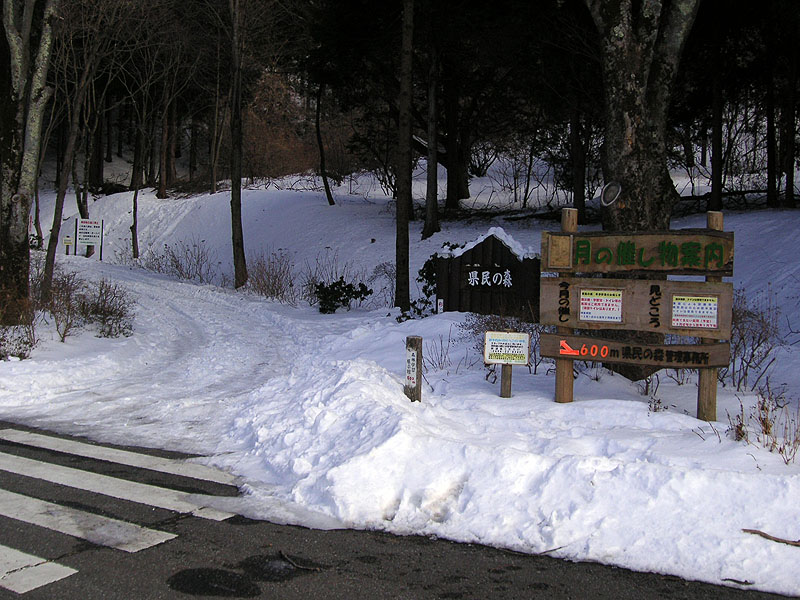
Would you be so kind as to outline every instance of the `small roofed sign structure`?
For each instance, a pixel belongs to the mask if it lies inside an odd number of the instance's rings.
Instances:
[[[537,323],[539,314],[539,299],[540,259],[528,255],[515,240],[509,236],[500,228],[491,228],[488,233],[465,247],[453,251],[447,256],[438,256],[436,263],[437,298],[439,311],[460,311],[522,318]]]

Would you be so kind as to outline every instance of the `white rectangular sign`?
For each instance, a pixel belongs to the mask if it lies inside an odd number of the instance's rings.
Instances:
[[[529,351],[530,337],[528,333],[512,332],[498,332],[488,331],[485,333],[484,356],[484,362],[487,364],[496,364],[527,365],[529,361]]]
[[[701,296],[673,295],[672,300],[672,317],[671,321],[672,327],[707,329],[715,329],[718,325],[718,298],[714,296]]]
[[[580,320],[585,321],[622,323],[622,290],[596,289],[597,290],[585,289],[580,289]]]
[[[77,245],[100,245],[102,242],[103,226],[103,220],[79,219],[77,221]]]
[[[406,386],[416,387],[417,383],[417,351],[407,348],[406,355]]]

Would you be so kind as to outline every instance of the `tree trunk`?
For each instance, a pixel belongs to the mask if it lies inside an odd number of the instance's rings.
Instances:
[[[136,127],[134,139],[134,150],[131,175],[131,182],[129,188],[131,190],[137,190],[142,187],[143,179],[143,167],[144,151],[143,147],[144,145],[142,129],[142,124]]]
[[[574,108],[571,115],[570,130],[570,149],[572,161],[572,182],[573,204],[574,208],[578,211],[578,224],[586,224],[586,195],[585,191],[586,181],[586,151],[584,147],[580,112]]]
[[[722,69],[722,57],[720,47],[721,38],[719,22],[714,25],[713,34],[716,42],[714,45],[712,71],[712,109],[711,113],[712,125],[711,144],[712,148],[711,155],[711,194],[708,201],[707,210],[712,211],[721,211],[723,207],[722,194],[724,164],[723,157],[723,96],[721,67]]]
[[[145,151],[147,168],[145,175],[146,185],[149,187],[156,187],[157,172],[156,165],[156,151],[157,147],[156,140],[156,128],[154,115],[148,119],[147,130],[146,143],[144,147]]]
[[[330,187],[327,175],[325,157],[324,145],[321,132],[321,109],[322,99],[324,92],[324,84],[320,84],[317,91],[315,113],[315,125],[316,137],[318,146],[320,163],[320,174],[322,178],[327,200],[329,205],[333,206],[335,203]]]
[[[99,191],[103,188],[104,170],[104,147],[103,128],[105,116],[103,107],[97,106],[94,114],[91,118],[92,125],[87,142],[88,143],[87,152],[90,158],[89,163],[87,187],[93,191]]]
[[[169,145],[169,109],[166,90],[164,90],[165,97],[162,108],[161,121],[161,133],[159,147],[159,183],[156,197],[160,199],[167,199],[167,183],[168,175],[167,156]]]
[[[134,190],[132,205],[132,223],[130,227],[131,234],[132,254],[133,259],[139,259],[138,229],[138,199],[139,189],[137,186]]]
[[[443,90],[444,96],[446,140],[445,138],[447,179],[445,209],[449,211],[458,209],[460,205],[460,200],[469,198],[469,176],[467,167],[469,159],[468,152],[465,148],[466,138],[462,139],[462,129],[460,125],[459,90],[458,84],[450,78],[445,77]]]
[[[604,78],[605,121],[604,174],[605,182],[617,181],[622,189],[618,200],[603,211],[603,228],[607,231],[640,231],[669,229],[672,205],[677,195],[667,167],[666,127],[669,102],[682,51],[696,15],[700,0],[653,0],[646,2],[623,2],[619,0],[584,0],[600,35],[602,65]],[[653,372],[652,368],[614,364],[612,369],[633,380],[643,379]],[[664,337],[645,333],[633,333],[630,337],[640,343],[659,343]]]
[[[396,180],[397,195],[396,212],[396,272],[395,305],[405,312],[410,310],[409,249],[409,205],[411,201],[412,166],[411,145],[411,115],[413,83],[412,79],[413,53],[413,18],[414,0],[403,0],[402,34],[400,68],[400,86],[398,102],[399,116]]]
[[[111,101],[106,99],[104,114],[104,120],[106,136],[105,143],[105,152],[104,161],[107,163],[111,163],[113,159],[113,112],[110,105]]]
[[[787,50],[789,63],[787,77],[787,88],[784,94],[784,103],[782,114],[784,123],[782,139],[785,140],[783,156],[784,160],[783,171],[786,177],[786,183],[784,197],[782,205],[785,208],[796,208],[794,188],[796,153],[796,141],[797,128],[796,124],[797,112],[797,95],[796,91],[798,82],[797,51],[791,45]],[[792,19],[796,22],[796,16]]]
[[[41,16],[35,16],[36,0],[26,0],[23,9],[23,14],[19,14],[20,3],[13,0],[3,0],[3,25],[7,46],[3,43],[0,86],[0,200],[0,324],[13,325],[22,323],[29,311],[29,267],[30,263],[29,218],[32,201],[36,192],[44,112],[53,90],[46,85],[53,40],[52,24],[58,9],[58,0],[45,0]]]
[[[767,168],[767,205],[772,208],[777,208],[779,204],[777,185],[777,179],[779,170],[777,162],[777,148],[775,104],[774,85],[774,70],[770,65],[770,75],[766,92],[766,122]]]
[[[169,118],[169,131],[168,142],[167,165],[167,186],[171,187],[175,185],[177,178],[177,160],[180,156],[178,117],[177,110],[177,103],[174,98],[170,103]]]
[[[426,202],[425,221],[422,233],[422,239],[427,239],[440,230],[438,215],[438,127],[437,116],[438,112],[437,95],[439,79],[438,74],[439,70],[437,50],[433,42],[430,46],[431,53],[428,77],[427,149]]]
[[[231,145],[230,157],[231,179],[231,213],[234,278],[234,286],[238,289],[246,284],[248,277],[244,247],[241,202],[242,154],[242,121],[241,98],[241,24],[244,17],[240,4],[240,0],[228,0],[233,24],[232,29],[231,99],[231,118],[230,123]]]
[[[195,172],[197,167],[197,140],[198,134],[197,119],[192,115],[191,121],[189,151],[189,182],[193,181]]]
[[[601,38],[605,104],[605,154],[604,177],[606,181],[618,181],[622,187],[620,198],[604,211],[603,228],[611,231],[668,229],[673,201],[677,195],[667,170],[666,137],[667,110],[681,54],[695,17],[700,0],[655,0],[637,3],[599,0],[585,0]]]
[[[51,299],[51,290],[55,264],[55,258],[58,247],[64,205],[71,168],[74,160],[80,124],[80,114],[82,110],[86,91],[91,75],[87,69],[82,75],[81,81],[78,85],[74,96],[65,151],[64,159],[59,177],[59,183],[54,208],[54,214],[48,242],[41,291],[41,302],[46,305]],[[75,185],[79,185],[76,180]]]

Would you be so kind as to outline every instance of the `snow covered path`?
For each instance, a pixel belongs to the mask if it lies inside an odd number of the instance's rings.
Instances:
[[[50,344],[41,351],[41,359],[8,364],[0,376],[0,404],[14,404],[18,418],[34,417],[33,421],[46,425],[53,419],[67,419],[71,422],[59,424],[70,433],[90,436],[99,429],[116,438],[115,431],[136,444],[160,440],[165,448],[179,448],[187,452],[209,453],[216,449],[216,442],[236,415],[239,400],[272,376],[302,330],[247,296],[209,286],[196,286],[116,266],[95,264],[92,275],[109,277],[123,285],[136,298],[136,336],[105,341],[86,335],[68,337],[64,345]],[[44,404],[50,416],[39,418]],[[59,355],[55,361],[47,354]],[[26,385],[21,389],[23,374]]]

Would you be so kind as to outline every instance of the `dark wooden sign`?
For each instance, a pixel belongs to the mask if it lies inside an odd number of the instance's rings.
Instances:
[[[734,256],[734,233],[730,232],[688,229],[661,232],[623,233],[588,232],[584,233],[542,232],[542,269],[546,271],[592,273],[639,272],[725,276],[732,276]]]
[[[647,345],[603,339],[595,337],[554,334],[542,334],[540,338],[540,352],[542,356],[554,358],[645,365],[666,368],[681,368],[685,369],[717,367],[727,366],[729,362],[730,347],[729,342],[700,345],[683,345],[679,344],[659,345]]]
[[[651,280],[632,280],[599,278],[543,277],[541,281],[541,297],[540,322],[545,325],[553,325],[584,329],[619,329],[662,333],[718,339],[730,339],[733,290],[731,283],[710,283],[693,281]]]
[[[540,260],[535,258],[520,258],[507,247],[505,243],[494,235],[490,235],[480,243],[456,256],[437,258],[436,267],[437,298],[443,311],[460,311],[518,317],[534,321],[538,320],[539,296]]]

